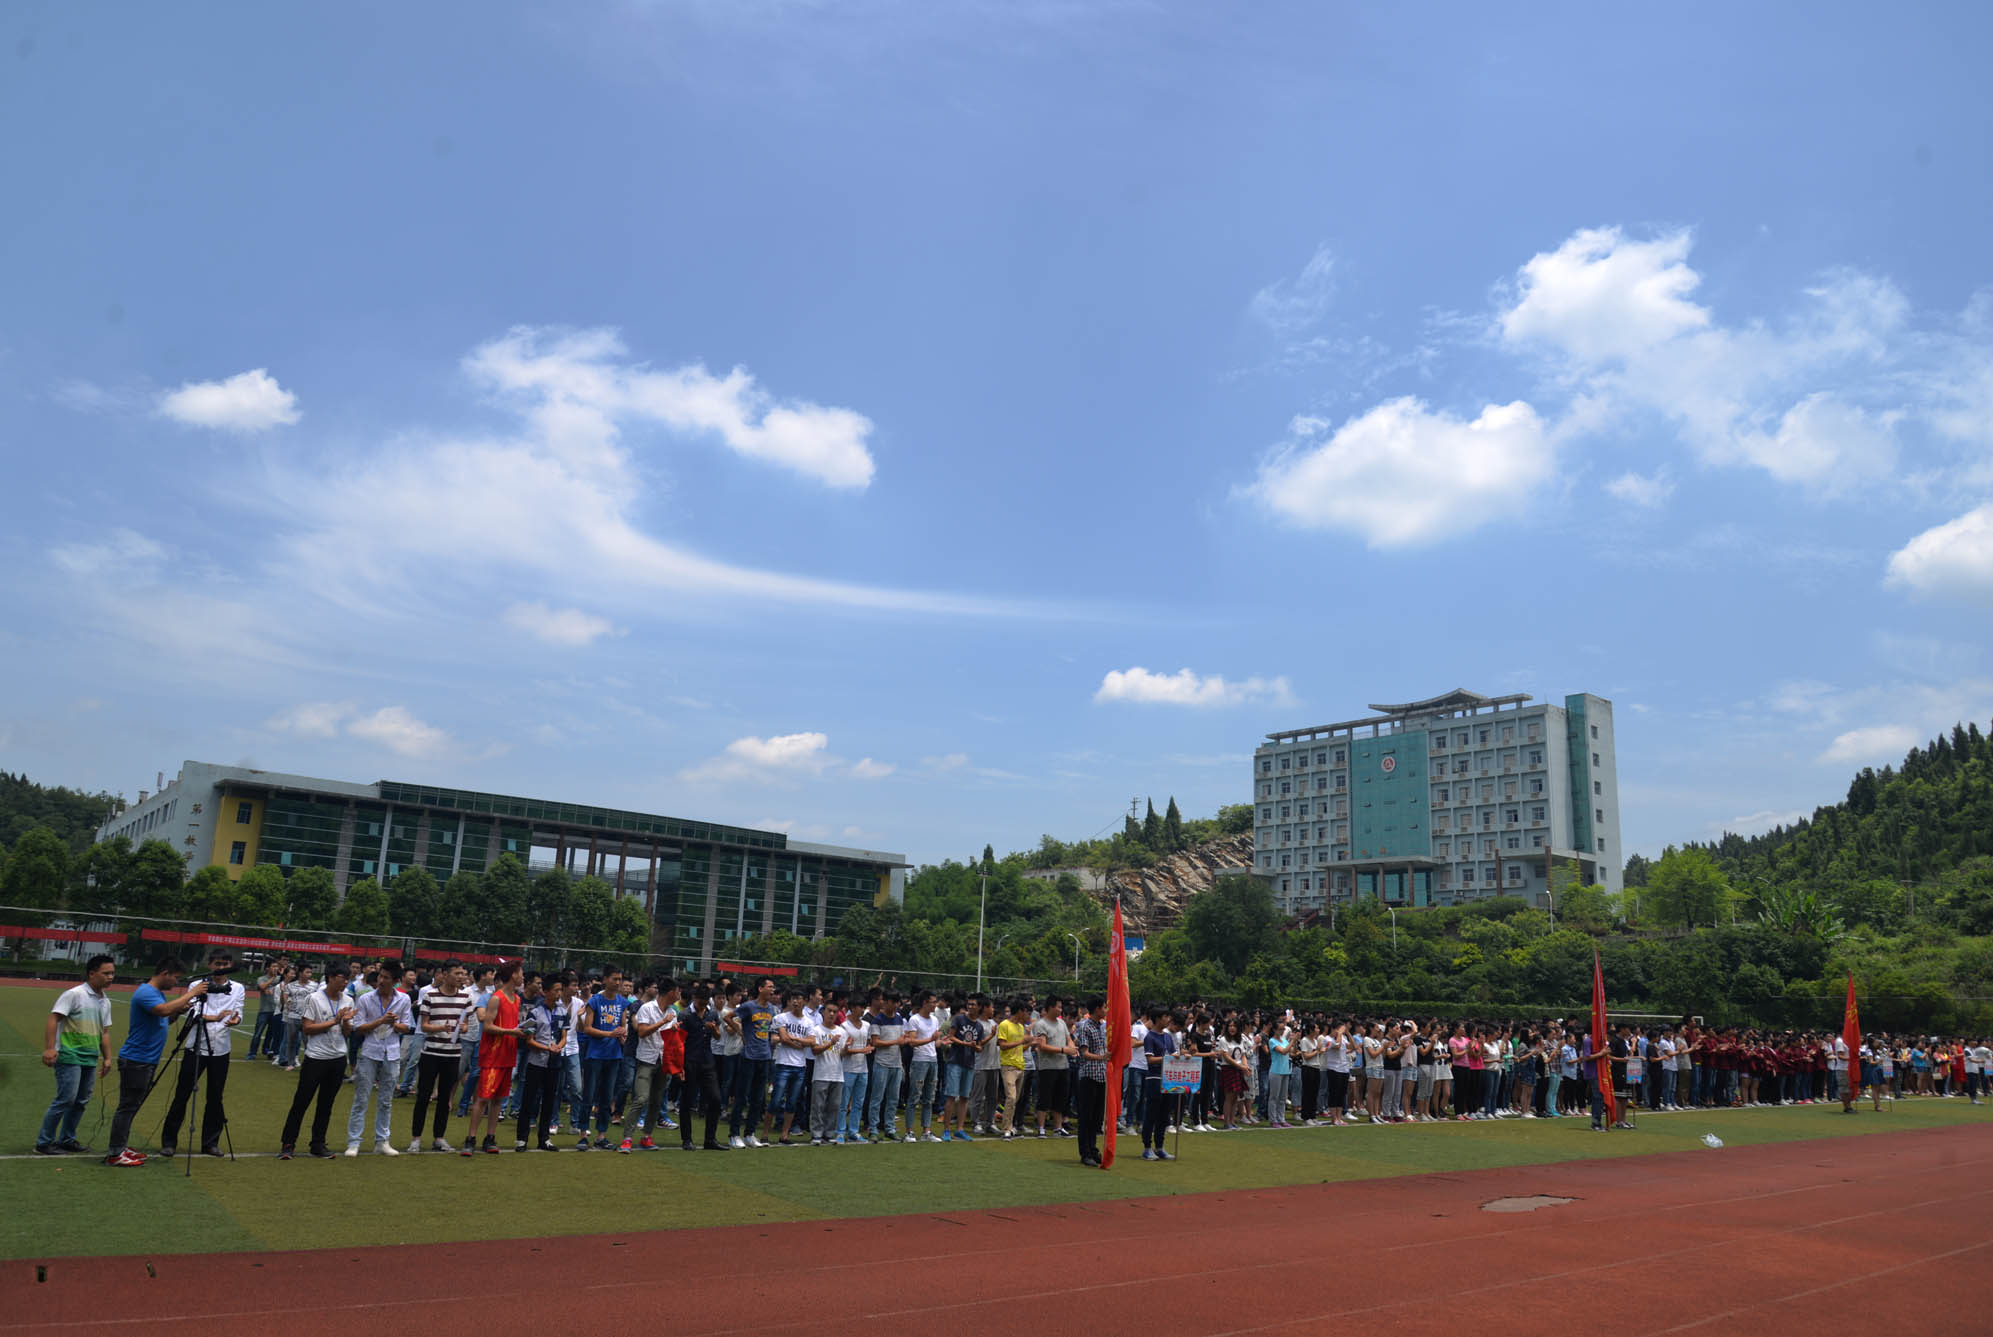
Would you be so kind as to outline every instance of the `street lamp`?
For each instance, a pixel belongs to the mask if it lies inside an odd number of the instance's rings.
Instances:
[[[1074,974],[1076,982],[1080,979],[1080,970],[1079,959],[1083,941],[1075,934],[1068,932],[1064,935],[1073,942],[1075,950],[1074,959]]]
[[[980,993],[984,987],[983,958],[984,926],[987,898],[987,874],[983,873],[979,878],[980,884],[978,930],[977,979],[977,988]]]
[[[1387,911],[1390,916],[1392,928],[1392,939],[1394,954],[1397,949],[1397,939],[1395,921],[1395,907],[1386,905]]]

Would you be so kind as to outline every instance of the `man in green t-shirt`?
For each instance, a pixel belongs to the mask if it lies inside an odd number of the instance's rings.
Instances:
[[[112,1006],[105,992],[114,977],[113,958],[99,953],[86,962],[85,982],[62,993],[54,1005],[46,1022],[42,1063],[55,1071],[56,1094],[43,1119],[35,1143],[36,1154],[50,1155],[88,1151],[74,1136],[97,1081],[109,1068],[110,1052],[105,1040],[112,1021]]]

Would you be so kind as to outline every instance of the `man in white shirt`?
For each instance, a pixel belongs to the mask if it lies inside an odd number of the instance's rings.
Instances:
[[[400,1154],[391,1145],[391,1111],[400,1064],[401,1038],[414,1030],[409,998],[397,988],[398,964],[388,961],[376,968],[374,988],[361,995],[354,1005],[354,1015],[344,1023],[348,1036],[361,1039],[355,1071],[354,1096],[349,1115],[347,1157],[357,1157],[364,1132],[370,1096],[374,1097],[375,1117],[374,1152],[389,1157]]]
[[[336,961],[329,963],[324,986],[303,1001],[300,1027],[303,1044],[298,1085],[283,1129],[279,1159],[291,1160],[306,1110],[315,1103],[309,1155],[322,1159],[335,1155],[325,1143],[334,1098],[342,1082],[347,1054],[343,1023],[352,1016],[352,1007],[345,998],[346,967]]]
[[[936,996],[930,991],[920,991],[915,1012],[907,1018],[904,1034],[911,1047],[908,1068],[907,1121],[904,1142],[912,1143],[923,1138],[930,1143],[944,1140],[932,1131],[933,1109],[937,1080],[937,1060],[935,1037],[941,1030],[941,1022],[935,1014]],[[915,1130],[916,1119],[921,1129],[918,1135]]]
[[[1143,1089],[1148,1066],[1144,1046],[1148,1028],[1142,1020],[1136,1018],[1131,1025],[1131,1042],[1130,1059],[1125,1069],[1120,1131],[1133,1131],[1141,1128],[1144,1110]]]
[[[642,1128],[641,1149],[655,1150],[652,1132],[659,1127],[669,1081],[662,1068],[666,1032],[678,1027],[679,985],[668,977],[660,982],[646,979],[638,985],[641,1002],[635,1011],[633,1029],[636,1037],[635,1068],[630,1095],[626,1103],[619,1151],[628,1154],[639,1144],[632,1140],[639,1123]]]
[[[232,1028],[241,1021],[247,994],[244,986],[228,977],[233,968],[233,953],[219,947],[209,954],[208,990],[196,1007],[200,1019],[189,1032],[175,1093],[161,1131],[161,1153],[169,1159],[176,1153],[178,1135],[197,1081],[202,1073],[208,1075],[202,1113],[201,1146],[204,1155],[221,1156],[220,1139],[226,1120],[224,1098],[230,1059]]]

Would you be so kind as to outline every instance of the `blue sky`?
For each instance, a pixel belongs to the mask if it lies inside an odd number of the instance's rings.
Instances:
[[[1617,704],[1623,825],[1633,849],[1757,828],[1840,796],[1849,775],[1964,717],[1993,718],[1993,183],[1983,7],[1746,6],[1695,22],[1586,7],[1217,5],[696,1],[674,4],[419,5],[394,8],[11,6],[0,117],[9,282],[0,293],[1,766],[129,795],[189,757],[352,779],[408,778],[761,825],[933,859],[1106,830],[1133,795],[1175,796],[1191,816],[1244,798],[1258,736],[1449,689],[1602,694]]]

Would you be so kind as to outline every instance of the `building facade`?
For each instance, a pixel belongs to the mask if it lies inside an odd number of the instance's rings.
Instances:
[[[195,868],[218,863],[234,878],[257,864],[330,870],[340,897],[360,878],[391,879],[408,867],[423,866],[441,882],[461,871],[483,872],[508,852],[535,871],[556,867],[605,879],[619,896],[641,897],[655,928],[652,941],[686,969],[708,970],[736,939],[783,929],[811,938],[832,932],[844,911],[854,904],[903,904],[907,863],[901,854],[798,842],[780,833],[603,808],[384,780],[367,785],[187,760],[173,781],[107,820],[96,838],[165,839]]]
[[[1367,897],[1400,907],[1455,905],[1492,896],[1525,896],[1543,908],[1554,908],[1549,860],[1559,864],[1558,886],[1574,862],[1583,882],[1621,890],[1624,853],[1620,840],[1612,706],[1601,697],[1584,693],[1567,696],[1561,707],[1520,695],[1490,697],[1462,690],[1426,700],[1369,707],[1373,716],[1269,734],[1252,756],[1256,871],[1271,882],[1278,907],[1296,915]]]

